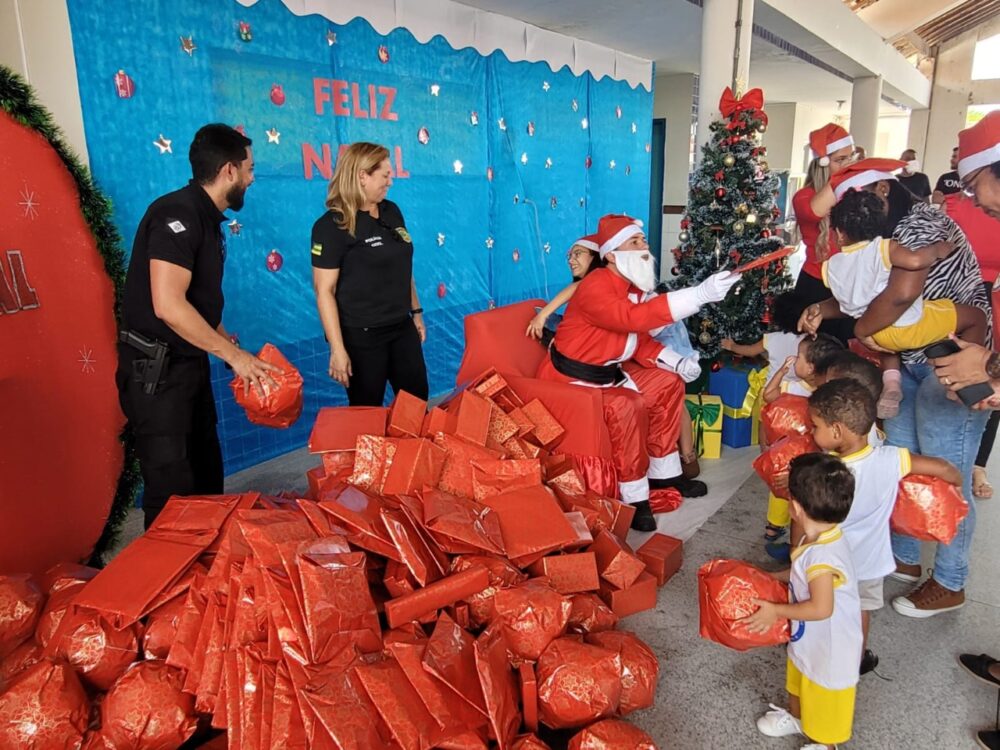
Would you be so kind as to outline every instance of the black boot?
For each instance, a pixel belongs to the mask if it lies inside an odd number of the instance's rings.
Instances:
[[[640,501],[631,505],[636,510],[630,526],[633,530],[645,532],[655,531],[657,528],[656,520],[651,510],[649,501]]]
[[[878,666],[879,660],[878,656],[870,649],[866,649],[863,653],[859,671],[860,675],[864,675],[874,670]]]
[[[650,478],[649,485],[651,490],[671,488],[676,488],[683,497],[690,498],[701,497],[707,494],[707,485],[703,482],[679,475],[675,477],[667,479],[658,479]]]

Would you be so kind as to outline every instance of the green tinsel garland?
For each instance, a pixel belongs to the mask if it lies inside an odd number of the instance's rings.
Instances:
[[[126,266],[121,237],[111,220],[111,203],[96,186],[89,171],[64,142],[62,134],[47,111],[36,100],[29,85],[10,69],[0,65],[0,107],[16,121],[43,135],[59,156],[76,183],[81,209],[93,235],[107,273],[114,286],[116,320],[120,320],[120,303],[126,275]],[[106,525],[95,547],[92,560],[99,561],[103,553],[116,543],[129,510],[133,505],[141,479],[132,441],[127,429],[121,437],[124,448],[124,463]]]

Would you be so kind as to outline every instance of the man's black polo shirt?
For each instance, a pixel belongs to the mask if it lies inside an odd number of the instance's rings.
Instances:
[[[188,186],[159,198],[149,206],[137,229],[123,295],[122,316],[124,328],[167,342],[173,355],[195,355],[203,352],[172,331],[154,312],[150,284],[150,260],[159,259],[184,267],[193,273],[186,298],[213,329],[221,323],[224,303],[222,285],[225,243],[220,224],[226,219],[202,187],[192,181]]]

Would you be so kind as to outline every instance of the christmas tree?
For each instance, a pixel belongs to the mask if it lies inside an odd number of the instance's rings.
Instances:
[[[678,289],[695,285],[719,270],[734,269],[780,248],[784,243],[775,233],[774,221],[780,214],[775,202],[780,181],[769,169],[765,159],[767,149],[758,142],[767,125],[761,89],[754,89],[739,98],[727,87],[719,105],[724,118],[710,124],[711,140],[703,146],[701,162],[691,176],[688,205],[681,223],[680,245],[672,250],[675,262],[670,288]],[[773,297],[789,289],[791,282],[782,259],[749,271],[722,303],[708,306],[687,320],[693,343],[707,360],[717,358],[722,338],[730,338],[739,343],[758,341],[770,322],[770,307]]]

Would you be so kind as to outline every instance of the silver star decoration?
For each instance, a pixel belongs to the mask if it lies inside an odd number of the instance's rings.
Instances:
[[[505,120],[502,116],[498,121],[498,126],[501,131],[505,131],[506,129],[506,125]]]
[[[610,169],[612,169],[612,170],[616,168],[616,161],[613,159],[612,159],[609,164]]]
[[[462,174],[463,167],[463,163],[459,160],[455,160],[453,163],[454,174]]]
[[[91,373],[95,372],[95,367],[96,361],[93,357],[93,349],[85,348],[78,351],[80,356],[78,362],[82,364],[82,373]]]
[[[546,254],[549,254],[551,249],[551,245],[548,241],[543,244],[543,249]]]
[[[328,46],[332,46],[336,43],[337,39],[336,37],[336,33],[331,30],[327,30],[326,35],[326,39]]]
[[[160,154],[172,153],[171,140],[164,137],[161,132],[158,139],[152,142],[160,150]]]
[[[548,81],[543,81],[542,86],[543,91],[547,92],[549,91],[551,87]]]
[[[273,127],[265,132],[268,139],[268,143],[279,144],[280,146],[280,139],[281,133],[275,128]]]
[[[650,143],[646,143],[645,146],[645,151],[646,153],[650,153],[651,149],[651,145]]]
[[[240,235],[241,233],[242,226],[237,219],[234,219],[227,224],[232,236],[233,235]]]
[[[494,245],[495,240],[491,237],[487,237],[485,241],[486,248],[488,249],[492,249]]]
[[[34,191],[29,191],[25,183],[25,187],[20,193],[22,200],[17,204],[24,207],[23,216],[28,218],[35,219],[38,214],[37,207],[39,203],[35,201],[35,195]]]
[[[470,111],[470,122],[472,126],[478,126],[479,122],[479,117],[478,112],[474,111]]]
[[[587,129],[589,125],[588,119],[585,116],[581,121],[581,125],[582,129]]]
[[[575,112],[578,111],[579,105],[576,99],[573,99],[571,103],[572,110]]]
[[[430,87],[430,94],[435,97],[439,96],[440,88],[440,84],[432,84]]]
[[[583,197],[579,198],[579,205],[580,207],[584,207],[585,205],[585,199],[586,198]]]
[[[626,165],[625,172],[626,176],[630,175],[631,171],[631,169],[630,165]]]
[[[551,169],[553,162],[551,158],[547,157],[545,161],[545,168],[547,169]]]
[[[528,156],[526,152],[523,152],[520,159],[522,165],[526,165],[528,162]]]
[[[520,199],[519,194],[515,194],[513,198],[513,200],[514,204],[518,204],[520,201]]]
[[[437,235],[437,242],[439,246],[443,246],[445,243],[445,234],[439,232]]]
[[[634,121],[631,124],[631,133],[635,134],[636,132],[637,134],[637,125]]]

